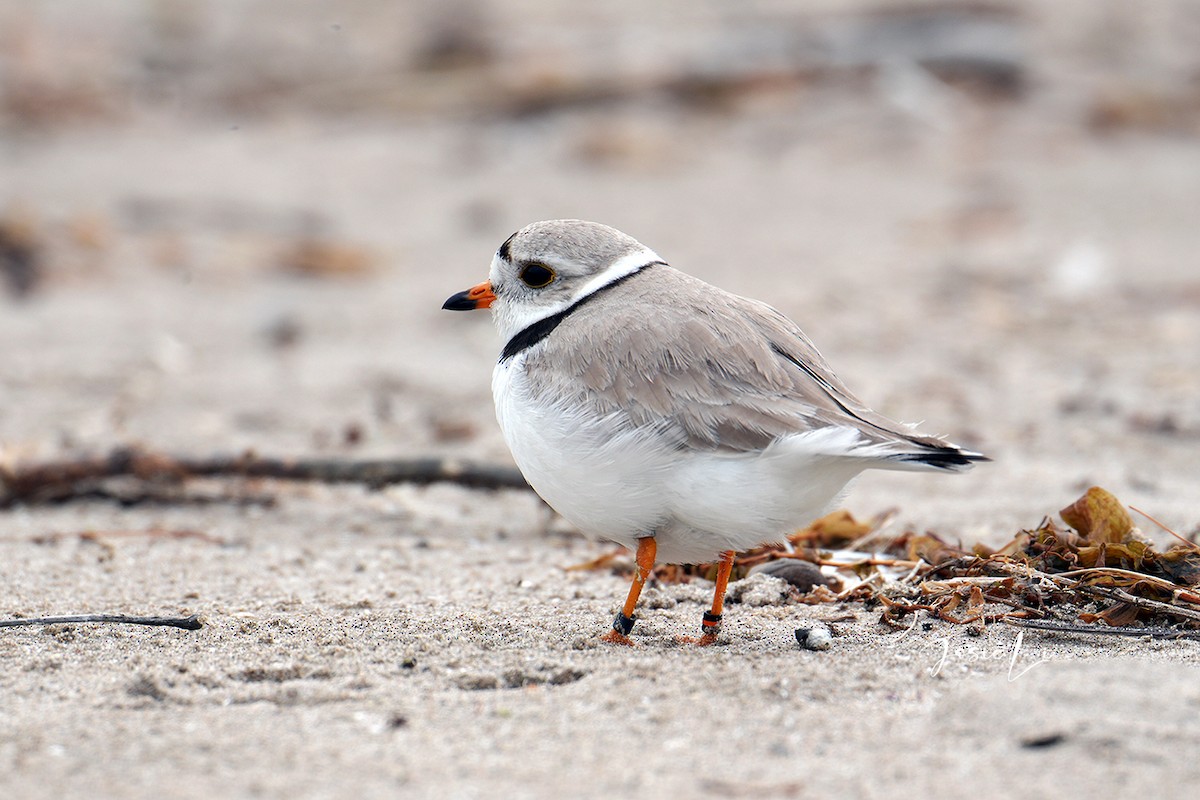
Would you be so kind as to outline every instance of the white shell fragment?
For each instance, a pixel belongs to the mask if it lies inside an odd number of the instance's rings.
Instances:
[[[822,623],[817,622],[797,628],[795,634],[797,640],[801,647],[808,650],[819,651],[829,650],[832,643],[832,633],[828,626]]]

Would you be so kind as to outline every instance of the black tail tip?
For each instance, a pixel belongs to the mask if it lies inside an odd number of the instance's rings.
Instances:
[[[925,452],[900,455],[898,460],[951,471],[961,471],[971,468],[975,463],[993,461],[988,457],[979,453],[952,448],[934,449]]]

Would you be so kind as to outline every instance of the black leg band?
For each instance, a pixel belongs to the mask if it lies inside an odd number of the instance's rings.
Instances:
[[[703,616],[702,629],[703,632],[718,632],[721,626],[722,615],[714,614],[706,611]]]
[[[628,636],[631,631],[636,620],[635,618],[626,616],[619,611],[613,622],[613,629],[621,635]]]

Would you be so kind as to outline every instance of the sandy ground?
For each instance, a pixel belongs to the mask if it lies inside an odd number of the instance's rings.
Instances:
[[[1185,534],[1200,528],[1200,108],[1197,10],[1189,3],[1011,4],[1025,89],[991,98],[910,67],[747,89],[709,108],[640,93],[533,114],[505,113],[504,93],[614,76],[619,87],[693,63],[728,65],[753,37],[859,19],[857,3],[821,3],[799,17],[784,4],[760,3],[733,19],[716,4],[675,3],[672,24],[627,2],[577,17],[527,3],[434,5],[267,3],[252,15],[231,4],[115,3],[15,3],[0,10],[0,213],[37,243],[43,279],[27,297],[0,296],[0,456],[8,463],[139,443],[173,452],[378,457],[442,454],[506,463],[488,389],[498,341],[485,317],[441,313],[441,300],[483,278],[492,251],[512,230],[534,219],[574,216],[604,221],[637,236],[682,270],[777,306],[802,324],[845,380],[878,409],[992,454],[996,461],[964,476],[864,475],[844,501],[859,516],[897,507],[897,525],[997,545],[1098,484]],[[1200,782],[1200,644],[1061,636],[996,627],[980,638],[945,623],[898,633],[861,608],[778,603],[767,586],[730,610],[720,646],[698,651],[675,643],[697,626],[709,590],[703,582],[650,588],[631,651],[597,643],[627,587],[619,576],[562,570],[607,550],[578,536],[529,493],[398,486],[386,490],[263,483],[196,487],[217,502],[124,508],[100,502],[0,510],[0,618],[88,612],[205,615],[200,632],[82,625],[0,631],[0,794],[6,797],[164,797],[953,796],[1182,795]],[[458,67],[414,68],[466,13],[477,15]],[[794,628],[835,619],[831,651],[799,650]],[[315,276],[284,269],[317,249]],[[481,97],[474,84],[491,73],[504,78]]]

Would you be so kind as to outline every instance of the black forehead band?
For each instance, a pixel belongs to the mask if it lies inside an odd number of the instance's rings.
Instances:
[[[511,263],[511,254],[510,250],[512,241],[516,237],[517,233],[515,233],[508,237],[497,251],[501,259]]]

